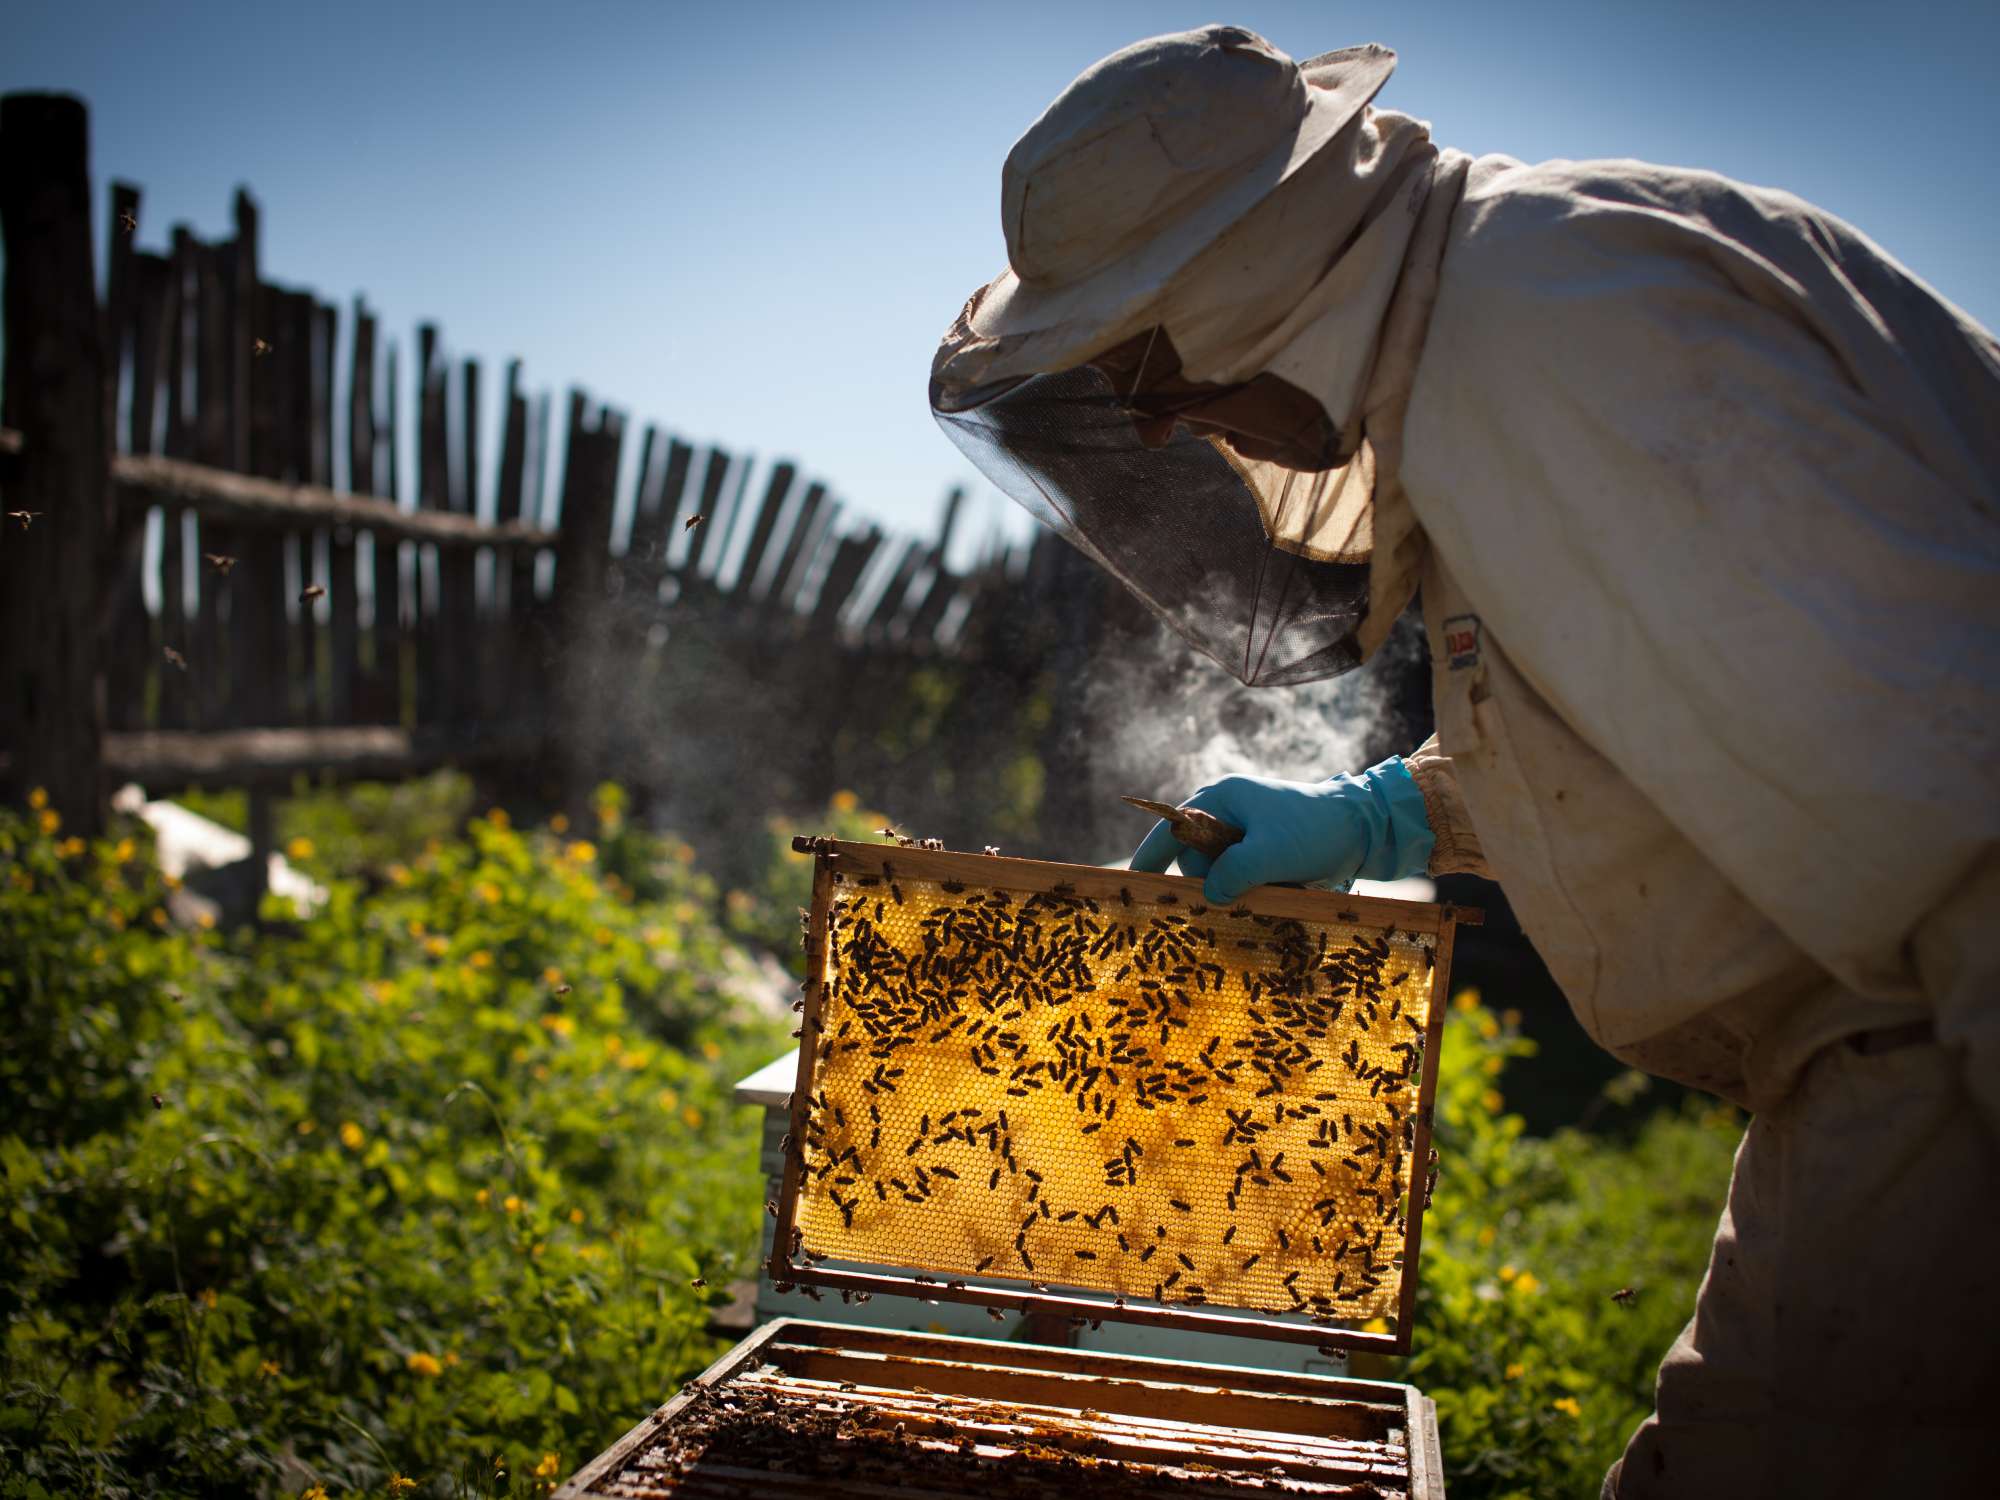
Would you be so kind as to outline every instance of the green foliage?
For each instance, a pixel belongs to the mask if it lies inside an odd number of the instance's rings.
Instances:
[[[1626,1142],[1564,1130],[1546,1138],[1528,1137],[1499,1092],[1506,1064],[1533,1051],[1511,1017],[1498,1018],[1466,990],[1448,1018],[1440,1060],[1437,1133],[1443,1168],[1425,1221],[1415,1351],[1401,1375],[1436,1400],[1452,1500],[1539,1500],[1596,1496],[1605,1471],[1652,1406],[1656,1366],[1692,1310],[1743,1122],[1732,1108],[1694,1101],[1649,1116]],[[1609,1086],[1615,1096],[1633,1092],[1629,1077]]]
[[[65,838],[53,809],[0,810],[0,986],[11,1024],[0,1076],[0,1497],[133,1494],[540,1495],[716,1352],[701,1326],[732,1265],[747,1267],[759,1227],[755,1116],[728,1103],[727,1084],[780,1049],[785,1024],[748,1015],[718,983],[727,944],[688,847],[631,828],[617,788],[600,790],[589,840],[563,825],[516,831],[498,814],[463,822],[465,788],[438,777],[412,787],[285,803],[279,830],[331,897],[303,921],[272,905],[261,933],[177,929],[141,828],[90,844]],[[1377,1361],[1358,1372],[1410,1379],[1437,1400],[1453,1498],[1589,1496],[1651,1403],[1654,1368],[1692,1305],[1741,1122],[1729,1110],[1689,1103],[1609,1139],[1571,1131],[1530,1138],[1501,1095],[1508,1065],[1533,1050],[1512,1022],[1463,995],[1448,1019],[1437,1116],[1443,1170],[1426,1224],[1416,1353],[1402,1369]],[[764,874],[723,904],[732,929],[791,957],[811,868],[774,828]],[[811,830],[867,839],[885,820],[841,794]],[[1608,1090],[1610,1114],[1634,1091],[1630,1077]]]
[[[474,794],[471,779],[459,771],[441,770],[422,777],[396,783],[353,782],[334,792],[315,793],[302,778],[290,795],[277,799],[274,814],[276,842],[298,865],[316,877],[382,872],[390,863],[412,859],[428,842],[453,838],[472,811]],[[183,806],[238,832],[248,832],[248,797],[240,790],[183,793],[176,798]]]
[[[753,1253],[761,1199],[754,1112],[734,1108],[727,1087],[781,1045],[783,1025],[752,1016],[716,985],[726,943],[710,916],[714,894],[679,849],[626,827],[617,793],[604,792],[594,841],[483,817],[385,870],[373,891],[321,867],[331,898],[318,915],[233,934],[174,928],[141,830],[88,845],[63,838],[53,809],[0,810],[0,981],[12,1027],[0,1076],[0,1495],[357,1494],[541,1494],[717,1352],[702,1325],[729,1271]]]
[[[800,913],[810,908],[814,857],[794,850],[790,841],[795,834],[810,833],[852,841],[876,841],[889,823],[885,814],[863,808],[853,792],[837,791],[824,812],[800,826],[779,818],[767,825],[765,854],[759,876],[750,890],[731,891],[726,903],[726,920],[732,932],[771,951],[797,977],[804,978],[805,966],[800,945]]]

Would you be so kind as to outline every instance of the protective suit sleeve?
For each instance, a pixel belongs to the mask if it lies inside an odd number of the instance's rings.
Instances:
[[[1404,768],[1422,796],[1433,845],[1425,874],[1436,876],[1465,873],[1492,879],[1479,838],[1466,809],[1450,759],[1441,749],[1435,733],[1424,744],[1403,759]]]
[[[2000,843],[2000,473],[1989,452],[2000,432],[2000,347],[1852,230],[1784,195],[1632,163],[1557,163],[1504,175],[1492,196],[1463,202],[1406,425],[1405,489],[1429,540],[1514,666],[1575,734],[1619,770],[1763,914],[1826,969],[1869,998],[1914,1001],[1924,992],[1908,956],[1911,933]],[[1502,726],[1506,704],[1480,707]]]

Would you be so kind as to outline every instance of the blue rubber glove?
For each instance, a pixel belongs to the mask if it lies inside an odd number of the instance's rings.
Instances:
[[[1330,882],[1346,890],[1354,879],[1393,880],[1424,872],[1435,844],[1422,795],[1400,758],[1394,756],[1358,775],[1342,775],[1325,782],[1311,783],[1232,775],[1196,791],[1184,801],[1244,830],[1245,837],[1214,860],[1175,841],[1164,819],[1154,825],[1129,862],[1131,869],[1159,873],[1176,860],[1182,874],[1203,878],[1206,900],[1219,904],[1233,902],[1254,885],[1281,882]]]

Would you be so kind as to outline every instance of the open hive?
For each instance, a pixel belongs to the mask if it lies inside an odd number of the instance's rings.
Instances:
[[[1057,1487],[1098,1500],[1141,1500],[1276,1492],[1358,1500],[1443,1500],[1434,1415],[1428,1400],[1407,1387],[782,1319],[764,1326],[565,1484],[555,1500],[691,1500],[695,1497],[868,1497],[1044,1497]]]
[[[1448,908],[1265,886],[1231,909],[1209,908],[1190,879],[818,839],[800,1066],[771,1274],[776,1281],[909,1295],[1405,1350],[1428,1165],[1436,1032],[1455,915]]]

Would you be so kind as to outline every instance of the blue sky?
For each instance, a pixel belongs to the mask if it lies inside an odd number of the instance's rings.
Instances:
[[[11,0],[0,86],[80,92],[93,108],[95,174],[143,186],[141,245],[162,248],[174,221],[222,236],[232,188],[245,182],[262,202],[266,274],[342,304],[363,292],[407,353],[419,318],[437,319],[452,351],[485,359],[489,394],[507,357],[523,357],[531,387],[581,385],[642,421],[768,458],[793,457],[858,512],[900,529],[929,527],[943,489],[969,473],[926,415],[923,386],[933,345],[966,295],[1004,263],[997,208],[999,167],[1011,142],[1078,70],[1132,39],[1220,18],[1252,27],[1295,56],[1376,39],[1402,54],[1382,102],[1429,119],[1445,144],[1530,158],[1626,155],[1701,166],[1792,190],[1851,220],[1988,326],[2000,325],[1994,245],[2000,234],[2000,98],[1989,73],[2000,46],[2000,8],[1989,1],[1888,7],[1764,0],[1641,5],[1554,0],[1364,7],[1329,4],[690,5],[569,3],[101,4],[83,0]],[[1007,505],[982,487],[968,543]]]

